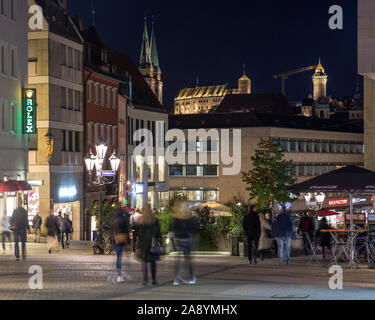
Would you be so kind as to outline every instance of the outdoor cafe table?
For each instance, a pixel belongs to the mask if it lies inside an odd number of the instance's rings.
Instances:
[[[332,261],[332,265],[333,263],[337,264],[340,257],[344,254],[345,258],[348,263],[350,267],[358,268],[359,261],[357,260],[355,250],[355,240],[359,233],[366,232],[363,230],[358,230],[336,229],[330,229],[328,230],[321,230],[321,232],[329,232],[331,235],[333,240]],[[347,235],[346,239],[339,238],[343,234]]]

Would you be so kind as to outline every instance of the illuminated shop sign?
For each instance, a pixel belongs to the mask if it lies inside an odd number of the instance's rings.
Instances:
[[[143,193],[143,184],[136,184],[136,188],[135,189],[137,194]]]
[[[72,187],[61,187],[59,190],[59,198],[72,198],[76,196],[77,194],[77,190],[75,186],[70,186]]]
[[[329,200],[328,203],[329,206],[346,205],[347,205],[349,201],[348,199],[338,199],[334,200]]]
[[[24,94],[23,115],[23,133],[26,134],[32,134],[36,133],[36,89],[24,89]]]

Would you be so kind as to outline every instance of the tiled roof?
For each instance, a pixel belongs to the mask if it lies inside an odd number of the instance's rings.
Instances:
[[[199,86],[192,88],[186,88],[179,90],[179,91],[175,99],[175,100],[191,98],[197,98],[215,96],[215,97],[220,96],[225,96],[228,92],[229,90],[227,85],[225,84],[226,85],[206,86]]]

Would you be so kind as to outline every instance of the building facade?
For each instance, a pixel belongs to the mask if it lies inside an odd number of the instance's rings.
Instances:
[[[276,142],[280,142],[284,150],[286,160],[292,160],[294,164],[292,175],[300,182],[346,165],[353,164],[363,166],[364,157],[363,152],[363,135],[360,127],[353,127],[333,121],[316,119],[315,121],[301,117],[287,117],[264,114],[240,113],[236,114],[210,114],[197,116],[189,115],[170,116],[169,127],[184,130],[186,138],[188,135],[187,130],[203,128],[207,134],[210,129],[220,130],[229,128],[229,148],[230,156],[240,159],[240,172],[233,175],[222,174],[227,166],[222,159],[222,138],[220,132],[218,141],[209,136],[207,150],[201,141],[186,141],[187,145],[193,146],[190,150],[197,151],[196,160],[197,164],[189,164],[188,158],[190,151],[186,153],[186,164],[169,165],[168,173],[169,196],[176,192],[184,194],[191,203],[203,203],[209,201],[216,201],[223,204],[234,199],[248,200],[247,186],[242,180],[242,173],[252,169],[251,157],[255,155],[255,151],[261,139],[271,138]],[[209,150],[208,162],[203,164],[199,162],[198,151]],[[240,129],[241,145],[234,148],[233,130]],[[327,126],[326,130],[318,128]],[[336,124],[336,129],[331,128]]]
[[[373,23],[375,16],[375,5],[374,1],[368,0],[358,0],[358,73],[364,77],[364,132],[365,154],[365,168],[375,171],[375,91],[375,61],[373,57],[375,50],[375,27]]]
[[[186,88],[179,90],[174,100],[174,114],[195,114],[212,112],[217,108],[228,94],[251,94],[251,80],[244,74],[238,81],[238,89],[230,89],[227,84],[212,86],[197,86],[194,88]]]
[[[32,181],[33,189],[29,194],[29,208],[32,207],[34,212],[38,211],[44,220],[52,211],[56,214],[60,211],[64,214],[68,214],[73,223],[73,239],[78,240],[83,238],[84,230],[83,210],[82,206],[83,198],[83,108],[82,99],[83,93],[82,76],[83,62],[82,64],[83,39],[67,13],[66,1],[61,2],[57,0],[49,1],[29,0],[29,5],[39,5],[43,10],[43,29],[28,29],[28,56],[29,86],[36,88],[38,105],[37,110],[37,133],[29,137],[29,181]],[[42,233],[46,232],[43,224]]]
[[[23,90],[28,87],[27,78],[27,11],[28,9],[26,0],[14,0],[6,1],[2,0],[0,3],[0,181],[9,180],[26,180],[28,168],[28,136],[23,128],[24,102]],[[0,193],[0,217],[6,215],[10,216],[17,205],[16,193]]]

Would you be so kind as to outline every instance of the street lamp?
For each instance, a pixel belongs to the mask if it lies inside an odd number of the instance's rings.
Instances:
[[[89,176],[89,185],[94,185],[99,186],[99,206],[100,210],[99,221],[99,232],[98,236],[99,246],[99,254],[104,254],[103,241],[103,218],[102,195],[102,186],[112,184],[115,180],[117,171],[119,167],[120,161],[115,152],[108,158],[112,171],[107,170],[103,170],[105,161],[105,157],[107,152],[108,147],[106,143],[101,140],[95,147],[96,151],[96,155],[93,155],[92,151],[89,152],[84,159],[85,163]],[[96,177],[93,176],[93,171],[95,167],[96,171]]]

